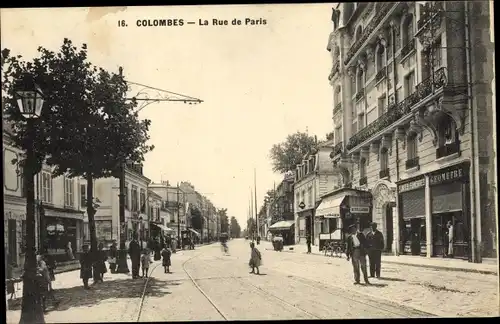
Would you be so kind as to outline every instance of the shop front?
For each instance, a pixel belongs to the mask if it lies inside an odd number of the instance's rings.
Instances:
[[[366,191],[355,190],[351,189],[343,189],[339,191],[323,196],[321,202],[316,210],[316,222],[318,225],[319,248],[322,249],[324,245],[331,241],[342,241],[349,227],[354,224],[360,231],[367,232],[372,219],[372,197],[370,193]]]
[[[312,243],[314,246],[314,225],[313,221],[314,213],[314,209],[310,208],[310,209],[299,211],[296,223],[298,223],[298,232],[296,235],[296,243],[305,243],[307,235],[311,235]]]
[[[400,251],[406,255],[419,255],[426,256],[426,212],[425,191],[426,181],[425,176],[421,176],[398,183],[399,202],[400,246]]]
[[[470,231],[469,210],[469,163],[464,163],[444,169],[429,174],[429,182],[431,201],[432,229],[432,256],[463,258],[468,260],[470,249],[470,242],[469,235]],[[452,242],[450,247],[450,237]],[[452,224],[450,228],[448,224]]]
[[[281,236],[283,239],[283,244],[286,245],[292,245],[294,244],[293,240],[294,236],[294,228],[295,222],[293,221],[280,221],[275,223],[269,227],[269,231],[272,235],[273,236]]]

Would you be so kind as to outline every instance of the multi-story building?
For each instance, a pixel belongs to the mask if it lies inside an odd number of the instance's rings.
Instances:
[[[491,153],[491,104],[492,57],[487,55],[489,10],[487,2],[481,1],[341,3],[334,8],[332,18],[334,29],[329,38],[328,49],[331,53],[333,65],[329,78],[333,91],[334,150],[331,155],[336,169],[343,180],[343,186],[354,187],[372,202],[363,206],[351,206],[350,213],[362,229],[368,226],[369,220],[377,222],[386,239],[386,248],[394,253],[420,255],[430,257],[443,255],[447,248],[445,235],[448,221],[452,222],[454,230],[454,256],[479,262],[482,256],[490,255],[496,240],[489,232],[495,225],[494,217],[495,211],[487,208],[493,198],[490,189],[494,178],[488,173]],[[344,192],[339,202],[344,208],[347,203],[343,199],[352,194]],[[368,218],[361,215],[369,210],[371,214]]]
[[[59,261],[66,261],[66,247],[70,241],[74,252],[80,252],[83,241],[83,213],[80,209],[81,204],[77,194],[80,179],[61,176],[52,179],[52,168],[44,164],[41,171],[35,177],[35,187],[36,249],[39,250],[43,247]],[[23,159],[24,152],[13,146],[10,137],[12,133],[11,125],[3,119],[3,140],[4,208],[4,225],[5,249],[8,261],[12,266],[22,269],[26,248],[26,193],[23,176],[23,168],[19,161]]]
[[[149,185],[149,189],[161,197],[162,203],[162,207],[160,212],[162,221],[164,221],[163,226],[170,228],[175,232],[177,237],[181,237],[179,231],[187,230],[187,226],[186,201],[187,194],[178,186],[173,186],[167,181],[163,181],[160,183],[153,183]]]
[[[338,184],[338,176],[332,168],[329,156],[332,149],[333,142],[330,140],[320,145],[316,151],[306,155],[301,164],[297,165],[295,172],[295,176],[293,188],[294,192],[295,236],[295,242],[298,243],[301,239],[305,244],[305,239],[307,235],[311,235],[313,244],[319,244],[319,236],[316,234],[321,232],[321,223],[315,222],[314,216],[322,195],[334,189]]]
[[[271,223],[269,229],[273,234],[279,233],[283,236],[285,244],[294,244],[295,240],[295,226],[294,203],[294,191],[293,187],[295,178],[294,172],[289,172],[285,173],[284,179],[279,183],[273,191],[273,194],[266,203],[270,205],[271,209]],[[264,210],[259,217],[259,227],[262,223],[266,224],[266,216]]]
[[[98,241],[107,244],[114,242],[120,245],[120,226],[125,226],[126,240],[126,246],[131,241],[134,233],[137,233],[140,241],[146,241],[148,237],[149,225],[149,220],[147,198],[148,187],[150,180],[143,173],[142,165],[134,165],[130,164],[125,167],[125,224],[120,224],[119,211],[119,179],[110,177],[98,179],[94,180],[94,193],[96,210],[95,219],[96,234]],[[81,184],[81,192],[86,192],[86,184]]]

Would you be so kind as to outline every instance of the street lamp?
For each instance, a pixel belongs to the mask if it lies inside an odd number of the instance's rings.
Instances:
[[[23,287],[22,310],[20,323],[45,323],[40,293],[37,287],[37,281],[36,277],[37,265],[35,248],[36,244],[35,239],[35,192],[34,185],[35,167],[36,159],[34,146],[35,132],[35,121],[40,117],[44,101],[42,92],[30,75],[24,75],[22,79],[14,85],[15,95],[20,112],[27,122],[27,139],[28,143],[25,164],[24,177],[26,192],[26,249],[23,280]]]

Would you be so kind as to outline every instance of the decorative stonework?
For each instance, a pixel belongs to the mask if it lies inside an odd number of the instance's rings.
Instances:
[[[354,163],[358,163],[360,159],[360,154],[358,152],[355,152],[351,153],[351,161]]]
[[[374,52],[374,48],[369,43],[366,47],[365,52],[365,56],[368,63],[373,63],[375,58]]]
[[[364,158],[366,162],[366,165],[370,164],[369,163],[369,155],[370,151],[368,147],[362,147],[360,151],[360,158]]]
[[[370,144],[370,152],[376,154],[379,152],[379,143],[378,143],[375,142]]]

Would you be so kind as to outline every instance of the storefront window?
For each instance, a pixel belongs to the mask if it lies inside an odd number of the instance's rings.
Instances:
[[[77,245],[76,238],[77,237],[76,224],[77,221],[73,219],[68,219],[52,217],[47,217],[45,222],[46,224],[46,245],[49,253],[64,253],[69,242],[71,242],[73,249],[75,249]]]

